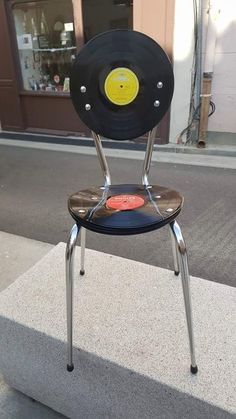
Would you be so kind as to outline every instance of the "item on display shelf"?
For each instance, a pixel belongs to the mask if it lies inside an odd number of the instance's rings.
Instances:
[[[49,92],[54,91],[56,90],[54,85],[50,83],[49,83],[47,87],[46,86],[46,91],[48,92],[51,91]]]
[[[64,83],[63,86],[63,91],[66,92],[70,92],[70,79],[69,77],[65,77]]]
[[[74,31],[74,27],[73,22],[67,22],[69,23],[65,23],[64,26],[64,30],[67,32],[72,32]]]
[[[32,38],[31,34],[25,34],[21,35],[18,35],[17,37],[18,49],[21,50],[25,50],[32,49],[33,47]]]
[[[44,89],[46,88],[44,83],[42,81],[39,85],[39,89],[42,91],[46,90]]]
[[[40,90],[39,84],[32,76],[32,78],[28,80],[30,88],[31,88],[31,90],[35,91]]]
[[[43,35],[49,34],[49,32],[48,25],[46,20],[44,11],[42,11],[40,23],[40,34]]]
[[[35,49],[39,48],[39,44],[38,39],[39,34],[36,23],[34,17],[32,17],[31,20],[32,35],[32,39],[33,49]]]
[[[33,49],[38,49],[39,47],[39,43],[38,36],[34,36],[32,37]]]
[[[55,83],[58,84],[60,83],[60,77],[57,73],[56,76],[55,74],[53,78]]]
[[[42,76],[40,80],[39,87],[41,91],[46,91],[47,86],[48,88],[49,81],[49,77],[47,76]]]
[[[31,17],[31,22],[32,34],[35,38],[36,37],[39,35],[36,23],[34,17]]]
[[[48,35],[39,35],[38,38],[38,44],[40,49],[46,49],[50,48],[50,39]]]
[[[25,70],[29,69],[30,65],[29,64],[29,58],[30,57],[26,56],[24,58],[24,68]]]
[[[41,61],[40,57],[40,53],[36,51],[33,51],[33,58],[35,63],[40,63],[40,59]]]
[[[64,27],[64,24],[60,21],[56,21],[54,25],[53,29],[55,32],[59,32],[63,31]]]
[[[56,87],[55,85],[55,90],[58,92],[63,92],[63,86],[61,85],[57,85]]]
[[[55,83],[55,89],[57,92],[61,92],[63,91],[63,87],[60,83],[61,81],[61,77],[57,74],[55,75],[54,75],[53,79]]]
[[[72,45],[71,33],[72,32],[63,30],[60,34],[60,39],[62,47],[63,46],[71,47]]]

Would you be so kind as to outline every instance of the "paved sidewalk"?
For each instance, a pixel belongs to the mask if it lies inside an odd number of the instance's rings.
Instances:
[[[161,162],[165,163],[189,165],[190,164],[195,166],[210,167],[233,169],[236,170],[236,156],[235,158],[236,151],[234,147],[227,147],[224,154],[224,148],[214,148],[205,151],[205,154],[201,151],[195,148],[181,147],[177,148],[176,146],[172,147],[160,146],[154,149],[152,162]],[[16,147],[45,150],[59,151],[91,156],[95,156],[96,152],[95,148],[90,146],[61,144],[54,144],[50,143],[13,140],[0,138],[0,145],[6,145]],[[128,159],[143,160],[144,152],[135,150],[126,150],[110,148],[105,148],[106,156],[111,157]],[[86,140],[84,142],[86,145]]]

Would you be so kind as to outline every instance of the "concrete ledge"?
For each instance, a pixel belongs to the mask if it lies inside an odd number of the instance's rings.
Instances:
[[[141,418],[181,419],[186,418],[232,418],[235,411],[235,323],[236,289],[192,277],[193,303],[199,372],[197,376],[189,375],[189,355],[181,285],[180,281],[170,271],[89,250],[86,255],[87,263],[86,275],[75,283],[75,343],[74,356],[75,370],[71,373],[66,372],[66,335],[64,265],[64,244],[60,244],[48,253],[43,259],[0,294],[0,368],[8,384],[15,388],[71,418]]]
[[[7,233],[3,232],[0,232],[0,264],[1,268],[0,291],[7,287],[11,282],[14,282],[17,277],[22,274],[31,267],[37,262],[54,247],[53,245]]]

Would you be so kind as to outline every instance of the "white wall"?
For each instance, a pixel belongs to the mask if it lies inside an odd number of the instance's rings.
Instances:
[[[174,34],[173,57],[175,81],[175,90],[172,102],[171,109],[170,132],[169,142],[176,143],[179,135],[183,129],[187,126],[188,122],[190,98],[191,80],[191,73],[193,54],[193,35],[194,21],[192,1],[188,0],[176,0],[175,11]]]
[[[217,33],[212,91],[212,99],[216,105],[216,112],[209,118],[208,131],[236,133],[236,119],[235,115],[236,105],[236,0],[218,0],[218,4],[220,12],[216,21]],[[170,142],[176,143],[180,132],[187,126],[188,120],[190,95],[191,81],[191,74],[193,43],[193,20],[192,1],[188,0],[176,0],[176,4],[174,34],[174,49],[173,56],[174,60],[175,90],[171,110],[170,135]],[[205,51],[206,30],[208,19],[208,0],[202,0],[203,10],[203,61],[204,63]]]
[[[217,39],[216,44],[214,68],[212,88],[212,99],[216,105],[216,112],[209,118],[208,131],[227,132],[236,133],[236,119],[235,115],[236,105],[236,0],[218,0],[218,4],[220,11],[216,22],[217,32]],[[204,18],[203,45],[205,48],[205,42],[207,18],[207,8],[208,0],[204,0]]]

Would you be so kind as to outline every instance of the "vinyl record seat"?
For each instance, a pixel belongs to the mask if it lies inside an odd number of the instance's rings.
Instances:
[[[123,184],[104,187],[92,187],[88,189],[77,192],[70,197],[68,203],[69,211],[77,224],[95,232],[114,235],[126,235],[139,234],[158,229],[174,220],[181,210],[183,202],[183,197],[176,191],[163,187],[155,185],[149,186],[134,184]]]

